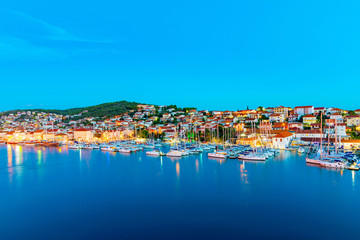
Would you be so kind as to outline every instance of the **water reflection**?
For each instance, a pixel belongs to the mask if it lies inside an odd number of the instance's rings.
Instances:
[[[39,150],[37,150],[37,154],[38,162],[37,161],[38,165],[41,165],[42,159],[42,152],[39,148]]]
[[[179,178],[180,172],[180,166],[179,162],[176,162],[176,173],[178,178]]]
[[[23,154],[22,147],[17,145],[15,148],[15,161],[16,165],[21,165],[23,161]]]
[[[163,158],[161,155],[160,159],[161,171],[161,173],[163,173]]]
[[[196,172],[199,173],[199,162],[197,158],[195,163],[196,167]]]
[[[13,176],[14,172],[12,160],[13,156],[12,153],[12,149],[11,145],[8,145],[7,148],[8,165],[9,182],[12,183],[13,181]]]
[[[355,173],[356,175],[355,171],[351,171],[352,173],[352,186],[355,187]]]
[[[246,184],[250,183],[248,181],[248,177],[247,170],[245,168],[245,161],[243,161],[241,165],[240,163],[240,176],[242,181]]]

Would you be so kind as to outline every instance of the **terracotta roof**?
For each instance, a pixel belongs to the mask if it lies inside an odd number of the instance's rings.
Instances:
[[[295,109],[300,108],[312,108],[314,106],[299,106],[295,107]]]
[[[73,131],[92,131],[90,129],[82,128],[78,128],[80,129],[76,129]]]
[[[351,139],[349,140],[342,140],[342,143],[360,143],[360,139]]]
[[[289,132],[280,132],[282,133],[278,133],[274,138],[284,138],[288,137],[293,136],[293,134]]]

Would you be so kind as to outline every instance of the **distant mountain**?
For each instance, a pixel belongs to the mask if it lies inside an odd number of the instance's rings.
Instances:
[[[64,110],[48,109],[31,109],[13,110],[0,113],[3,115],[14,113],[21,111],[29,111],[42,112],[59,114],[64,115],[75,115],[86,111],[88,112],[83,113],[81,117],[103,117],[105,116],[110,117],[124,113],[130,110],[135,110],[140,103],[123,101],[119,101],[117,102],[105,103],[93,106],[86,107],[80,108],[73,108]]]

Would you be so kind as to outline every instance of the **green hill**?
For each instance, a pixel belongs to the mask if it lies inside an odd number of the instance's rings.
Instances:
[[[88,111],[82,114],[82,118],[85,117],[103,117],[105,116],[110,117],[124,113],[130,110],[135,110],[140,103],[123,101],[117,101],[119,102],[114,102],[101,104],[93,106],[86,107],[80,108],[73,108],[64,110],[48,109],[30,109],[14,110],[3,112],[2,111],[1,115],[5,115],[21,111],[29,111],[42,112],[59,114],[66,115],[75,115],[85,111]]]

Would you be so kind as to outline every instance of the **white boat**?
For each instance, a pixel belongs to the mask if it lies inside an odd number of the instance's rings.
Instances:
[[[88,150],[93,150],[95,148],[92,146],[84,146],[83,149]]]
[[[168,157],[181,157],[183,156],[183,152],[175,150],[173,150],[169,151],[166,155]]]
[[[101,151],[113,152],[116,150],[114,148],[110,147],[103,147],[102,146]]]
[[[347,167],[345,163],[338,161],[322,161],[321,160],[320,165],[324,167],[335,168],[342,169]]]
[[[155,147],[155,145],[145,145],[144,148],[149,149],[154,149]]]
[[[154,151],[150,151],[146,152],[146,155],[155,156],[160,156],[160,152],[157,150],[152,150]]]
[[[226,159],[226,155],[221,153],[208,153],[208,157],[211,158],[217,158]]]
[[[297,153],[303,154],[301,153],[305,153],[305,149],[301,147],[299,147],[297,151],[299,152]]]
[[[249,154],[247,155],[239,155],[239,157],[238,158],[242,160],[246,160],[259,161],[266,161],[266,157],[262,155],[256,154]]]
[[[79,146],[77,145],[68,145],[68,149],[79,149]]]
[[[118,151],[121,153],[131,153],[131,150],[130,149],[120,148]]]
[[[34,146],[37,144],[34,142],[26,142],[25,141],[24,146]]]
[[[306,158],[306,163],[316,164],[320,164],[321,160],[320,158]]]

